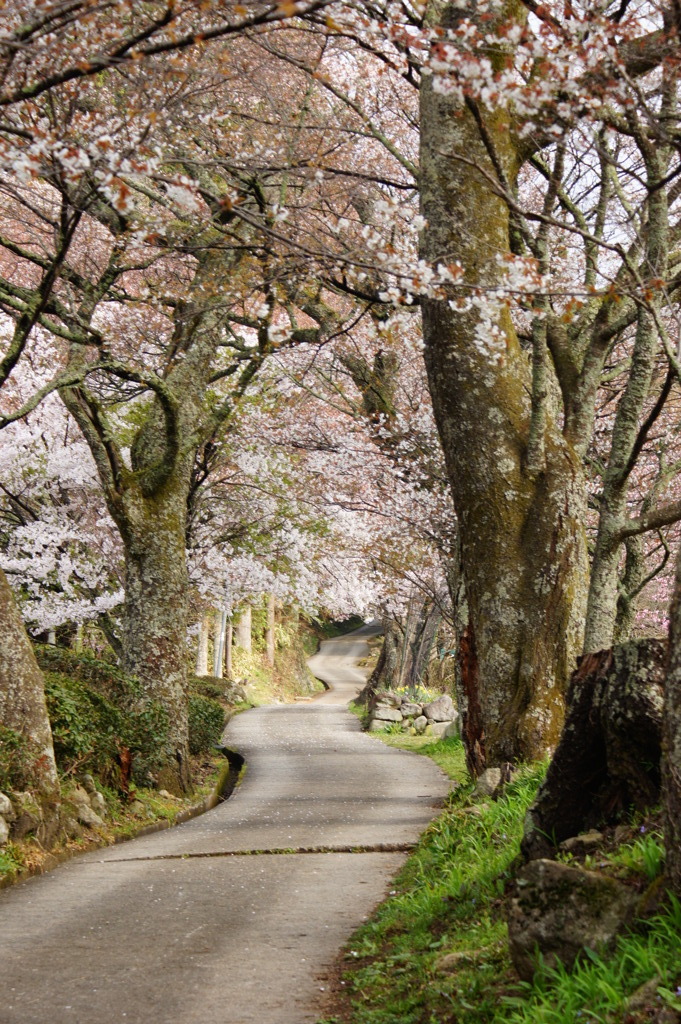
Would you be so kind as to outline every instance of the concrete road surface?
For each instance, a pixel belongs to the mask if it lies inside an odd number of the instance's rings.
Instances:
[[[311,704],[263,707],[238,716],[227,728],[225,742],[247,758],[245,779],[228,802],[177,828],[80,857],[48,874],[0,893],[0,1024],[256,1024],[307,1024],[316,1020],[323,972],[352,932],[382,898],[406,854],[392,851],[417,839],[447,792],[449,783],[429,759],[393,750],[360,732],[358,720],[343,707],[365,681],[356,661],[366,654],[370,626],[353,634],[323,643],[310,668],[332,688]]]

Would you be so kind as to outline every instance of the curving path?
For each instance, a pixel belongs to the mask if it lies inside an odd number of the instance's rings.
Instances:
[[[366,680],[356,661],[367,653],[366,637],[374,632],[370,626],[323,644],[309,666],[332,688],[310,704],[262,707],[238,716],[226,730],[225,743],[247,757],[246,777],[229,801],[179,827],[87,855],[0,894],[0,1024],[114,1024],[307,1024],[316,1020],[322,973],[352,932],[382,898],[406,854],[398,851],[418,837],[448,790],[447,780],[429,760],[389,748],[361,732],[358,721],[344,707]]]

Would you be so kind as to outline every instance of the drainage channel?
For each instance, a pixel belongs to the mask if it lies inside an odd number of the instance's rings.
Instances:
[[[148,856],[108,859],[105,863],[123,863],[174,860],[180,860],[273,855],[282,856],[316,854],[358,854],[381,853],[408,853],[416,849],[416,843],[402,842],[404,843],[390,843],[325,846],[316,846],[292,848],[277,848],[247,849],[228,851],[165,854],[156,856]]]

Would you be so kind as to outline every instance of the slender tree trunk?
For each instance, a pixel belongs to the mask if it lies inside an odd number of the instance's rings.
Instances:
[[[422,303],[426,363],[431,394],[459,523],[469,620],[460,664],[468,718],[464,735],[471,763],[478,771],[488,764],[536,758],[555,746],[562,726],[566,685],[581,649],[588,580],[588,565],[585,532],[585,488],[580,461],[561,435],[545,395],[529,406],[535,382],[529,360],[521,349],[508,312],[495,313],[496,322],[487,322],[480,309],[456,310],[445,300],[426,298]],[[497,176],[473,116],[458,98],[435,93],[429,77],[422,88],[421,129],[421,178],[425,257],[432,263],[459,261],[471,286],[495,289],[501,281],[497,255],[510,253],[508,206],[495,195],[485,175]],[[498,109],[485,117],[497,160],[512,183],[518,167],[506,112]],[[504,345],[495,353],[488,348],[493,331]]]
[[[675,592],[670,615],[670,640],[669,663],[665,691],[665,702],[663,724],[663,795],[665,818],[666,869],[668,877],[676,894],[681,898],[681,552],[677,558]]]
[[[57,821],[60,792],[51,731],[45,700],[43,675],[38,665],[14,598],[4,573],[0,571],[0,702],[0,723],[23,737],[29,753],[31,782],[40,796],[48,835],[52,830],[51,825]]]
[[[246,604],[238,618],[235,631],[235,641],[237,646],[248,653],[252,652],[252,610],[250,605]]]
[[[626,556],[624,571],[622,576],[620,592],[617,601],[617,609],[614,633],[615,644],[625,643],[633,636],[637,607],[636,598],[646,576],[646,566],[644,541],[642,536],[637,535],[628,538],[625,542]]]
[[[404,682],[407,687],[417,687],[423,683],[427,675],[429,665],[442,616],[439,610],[432,602],[424,601],[418,623],[418,627],[411,640],[411,662],[408,675],[404,677]]]
[[[275,659],[275,616],[276,600],[273,593],[269,593],[267,597],[267,621],[265,638],[266,642],[266,662],[269,667],[274,667]]]
[[[227,615],[225,610],[216,609],[214,615],[214,639],[213,662],[213,674],[215,678],[223,678],[224,651],[225,643],[225,634]]]
[[[233,634],[233,626],[231,617],[227,620],[225,636],[225,654],[224,658],[225,672],[225,676],[229,679],[233,679],[233,660],[232,656]]]
[[[372,674],[357,699],[357,703],[364,704],[370,702],[377,690],[394,688],[398,676],[399,658],[402,637],[402,633],[394,618],[384,614],[382,621],[383,635],[384,639],[378,661]]]
[[[199,623],[199,633],[198,637],[195,673],[198,677],[208,676],[208,653],[210,622],[210,612],[204,612]]]

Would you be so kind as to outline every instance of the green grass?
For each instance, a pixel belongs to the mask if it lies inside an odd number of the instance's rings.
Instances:
[[[394,884],[394,891],[369,922],[354,934],[345,954],[347,998],[339,1019],[348,1024],[640,1024],[651,1019],[651,1009],[666,1006],[681,1011],[681,908],[678,903],[648,922],[645,929],[622,937],[613,955],[606,959],[591,955],[570,972],[562,968],[540,970],[532,984],[520,983],[510,963],[504,914],[505,889],[512,879],[525,813],[544,774],[544,765],[522,768],[499,800],[470,806],[470,785],[461,786],[451,797],[446,811],[430,826]],[[653,831],[607,855],[608,870],[647,881],[657,876],[662,866],[662,837]],[[383,742],[428,754],[454,778],[462,779],[463,753],[459,740],[429,741],[427,737],[381,735]],[[654,978],[649,1005],[630,1013],[626,1006],[632,993]]]
[[[434,741],[430,736],[414,736],[401,732],[374,732],[370,735],[380,739],[389,746],[412,751],[430,757],[450,778],[459,782],[466,781],[467,775],[464,750],[460,739],[453,737]]]

